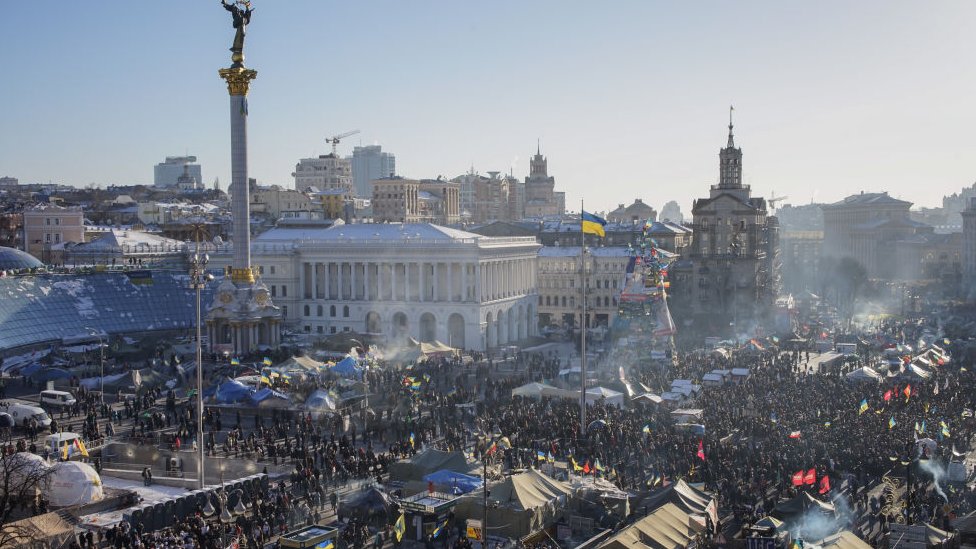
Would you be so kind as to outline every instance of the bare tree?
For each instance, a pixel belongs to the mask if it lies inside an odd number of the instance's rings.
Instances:
[[[28,527],[14,523],[11,518],[18,505],[29,506],[33,503],[41,489],[45,487],[54,469],[37,456],[26,452],[14,453],[4,452],[0,459],[0,525],[0,548],[17,546],[24,537],[31,537],[35,533]]]

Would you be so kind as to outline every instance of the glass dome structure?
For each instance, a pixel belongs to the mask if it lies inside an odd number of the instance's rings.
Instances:
[[[0,246],[0,270],[15,270],[35,268],[40,268],[44,266],[42,262],[33,256],[23,251],[12,248]]]

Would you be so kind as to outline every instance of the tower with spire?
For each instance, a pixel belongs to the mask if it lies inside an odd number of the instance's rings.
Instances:
[[[565,192],[554,192],[554,177],[548,176],[547,165],[547,159],[541,153],[541,144],[537,140],[537,153],[530,160],[530,174],[525,179],[525,217],[562,216],[565,212]]]
[[[740,148],[735,147],[734,140],[732,115],[735,107],[730,106],[729,112],[728,139],[726,147],[720,150],[719,154],[720,160],[720,174],[719,187],[723,189],[742,189],[742,152]]]

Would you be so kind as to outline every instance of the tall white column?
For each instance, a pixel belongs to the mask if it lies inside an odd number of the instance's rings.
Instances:
[[[350,262],[350,268],[351,272],[350,275],[351,285],[350,300],[356,300],[357,298],[357,267],[358,264],[355,262]]]

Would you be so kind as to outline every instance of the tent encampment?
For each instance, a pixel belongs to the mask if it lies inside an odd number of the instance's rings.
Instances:
[[[252,391],[252,389],[236,380],[229,380],[219,385],[214,396],[215,401],[220,404],[237,403],[247,398]]]
[[[624,394],[604,387],[594,387],[586,391],[586,403],[594,403],[602,399],[608,404],[620,407],[624,405]]]
[[[687,513],[674,504],[668,503],[658,508],[648,515],[620,531],[596,546],[600,549],[631,549],[635,547],[675,548],[699,546],[699,536],[705,531],[705,527],[695,520]]]
[[[353,356],[347,356],[333,366],[328,369],[339,376],[360,378],[362,375],[362,369],[359,367],[358,362]]]
[[[443,469],[458,472],[468,473],[472,467],[468,465],[466,458],[462,452],[446,452],[432,448],[428,448],[407,459],[401,460],[390,465],[389,469],[390,479],[398,481],[420,481],[427,475]]]
[[[443,469],[424,476],[423,480],[432,484],[443,492],[455,494],[464,494],[482,487],[482,478],[444,469]]]
[[[850,381],[879,383],[883,380],[883,376],[874,369],[868,366],[864,366],[853,371],[847,374],[846,379]]]
[[[555,523],[562,515],[572,491],[569,486],[532,468],[524,472],[509,476],[489,485],[487,518],[492,527],[492,535],[513,538],[520,538],[543,529]],[[460,518],[482,519],[485,512],[483,494],[477,493],[464,496],[458,504],[456,514]]]
[[[63,507],[88,504],[103,499],[103,491],[100,477],[92,466],[82,462],[71,461],[57,463],[49,479],[49,483],[44,492],[46,498],[53,507]]]
[[[777,504],[771,514],[776,517],[788,522],[790,518],[802,515],[810,511],[818,511],[825,514],[832,514],[836,511],[834,505],[815,498],[806,492],[802,492],[790,500]]]

